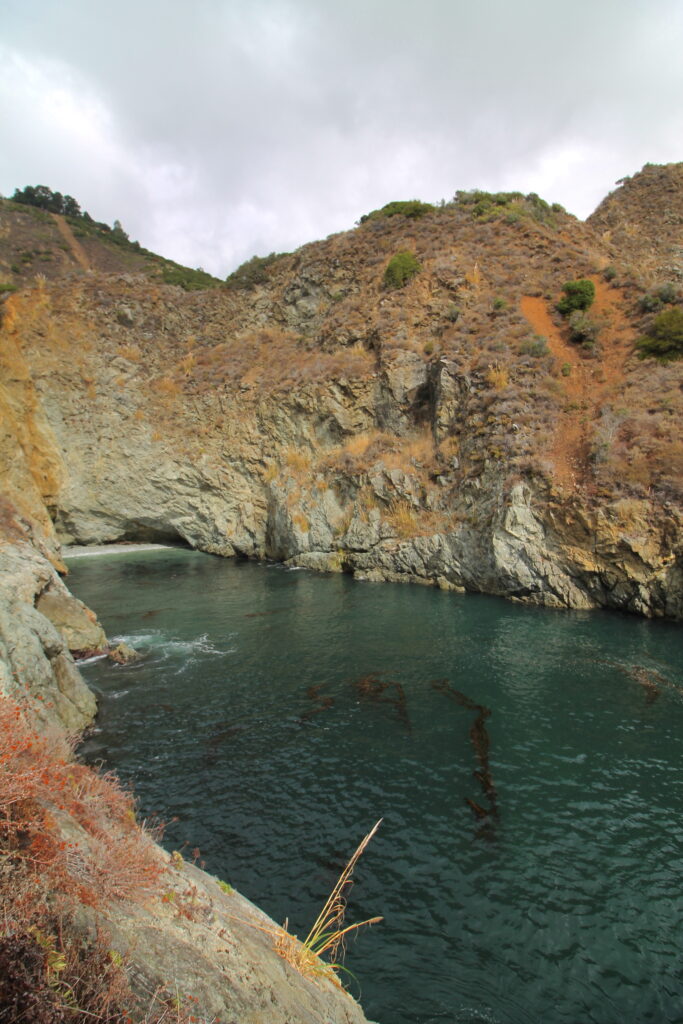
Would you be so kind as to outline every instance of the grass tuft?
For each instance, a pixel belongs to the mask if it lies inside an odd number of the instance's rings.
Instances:
[[[287,932],[287,922],[276,940],[276,951],[305,977],[325,977],[339,984],[338,973],[346,969],[343,965],[346,937],[364,926],[378,923],[384,918],[377,916],[344,927],[348,891],[351,886],[353,872],[359,859],[376,833],[381,823],[381,818],[361,842],[340,876],[308,935],[301,943]]]

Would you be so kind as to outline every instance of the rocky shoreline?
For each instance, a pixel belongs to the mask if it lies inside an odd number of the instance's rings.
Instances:
[[[155,993],[182,993],[192,1013],[176,1019],[268,1024],[365,1024],[361,1008],[341,987],[325,977],[305,978],[276,952],[275,945],[283,930],[249,901],[177,854],[170,855],[140,833],[148,869],[158,881],[140,897],[123,894],[96,904],[92,897],[80,902],[72,924],[87,943],[105,936],[109,958],[118,957],[140,1006],[149,1005]],[[73,736],[90,725],[96,714],[96,699],[82,680],[69,648],[71,644],[106,647],[106,638],[93,613],[69,593],[51,563],[26,541],[12,543],[0,542],[0,699],[20,704],[40,734],[54,743],[56,735],[65,730]],[[76,851],[67,862],[67,870],[77,870],[76,879],[97,878],[104,866],[101,842],[67,807],[50,815],[57,848],[67,844]],[[108,825],[109,844],[136,842],[129,821],[119,837],[116,821]],[[86,776],[78,784],[82,788],[88,784]]]

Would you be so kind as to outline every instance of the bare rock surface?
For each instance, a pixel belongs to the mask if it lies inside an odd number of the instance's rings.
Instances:
[[[88,617],[84,606],[70,595],[47,559],[27,545],[12,545],[0,542],[0,685],[4,694],[21,699],[30,696],[34,700],[38,719],[44,728],[57,720],[68,732],[78,732],[91,723],[96,711],[96,699],[80,677],[64,636],[35,605],[42,595],[51,590],[57,601],[62,600],[94,628],[97,637],[106,640],[102,631]]]

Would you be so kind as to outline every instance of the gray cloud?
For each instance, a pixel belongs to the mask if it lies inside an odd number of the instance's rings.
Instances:
[[[683,18],[680,0],[574,0],[572,5],[546,0],[425,1],[419,8],[402,0],[346,0],[197,0],[191,9],[175,0],[121,0],[114,6],[87,0],[8,0],[0,59],[0,99],[6,112],[0,171],[0,190],[39,182],[75,195],[96,217],[121,220],[133,238],[176,259],[223,275],[252,253],[287,249],[352,225],[361,214],[394,198],[448,199],[458,187],[533,189],[584,217],[619,177],[637,170],[645,161],[664,162],[681,158],[683,70],[678,54]]]

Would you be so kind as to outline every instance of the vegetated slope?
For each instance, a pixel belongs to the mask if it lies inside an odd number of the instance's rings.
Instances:
[[[681,615],[680,538],[683,453],[678,433],[683,364],[638,360],[632,347],[657,308],[680,302],[680,281],[640,275],[631,250],[627,260],[590,226],[532,195],[461,193],[443,207],[398,202],[363,219],[358,227],[291,253],[249,261],[220,288],[187,293],[137,274],[78,274],[65,281],[44,282],[5,301],[4,349],[21,369],[24,402],[53,437],[52,483],[41,490],[64,538],[85,541],[181,536],[205,550],[288,559],[317,568],[345,569],[365,578],[419,580],[498,593],[540,603],[585,607],[606,604],[648,614]],[[555,309],[567,281],[587,278],[595,283],[596,300],[576,321]],[[660,178],[643,171],[643,237]],[[388,269],[398,254],[410,271],[399,288]],[[639,218],[635,200],[628,216]]]
[[[640,173],[621,179],[618,188],[607,196],[588,219],[588,223],[624,262],[630,262],[646,285],[671,280],[680,280],[683,276],[683,163],[674,163],[665,165],[646,164]]]
[[[40,276],[52,280],[93,272],[143,274],[157,280],[165,280],[188,288],[209,287],[219,283],[203,271],[186,268],[146,250],[130,239],[121,228],[112,229],[107,225],[82,216],[67,217],[32,206],[2,198],[0,202],[0,291],[24,287]]]

